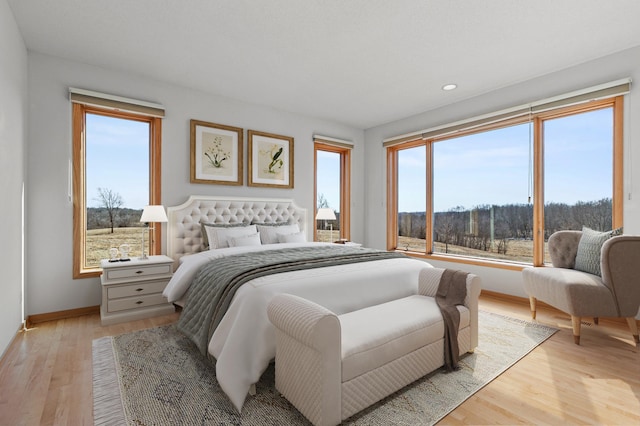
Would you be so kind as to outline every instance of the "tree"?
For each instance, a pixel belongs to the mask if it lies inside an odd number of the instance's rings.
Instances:
[[[119,210],[123,203],[122,197],[117,193],[110,189],[102,188],[98,188],[98,192],[99,196],[95,200],[99,202],[101,207],[106,208],[109,218],[111,233],[114,233],[114,222]]]
[[[448,247],[454,234],[455,234],[456,228],[454,221],[454,216],[455,212],[450,211],[445,213],[439,213],[437,217],[438,220],[435,226],[439,241],[444,242],[445,246],[445,253],[448,253]]]
[[[329,204],[323,193],[319,193],[321,194],[318,194],[317,207],[318,209],[323,208],[329,208]]]

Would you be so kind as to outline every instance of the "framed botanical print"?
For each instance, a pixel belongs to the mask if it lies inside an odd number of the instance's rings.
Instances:
[[[294,188],[294,138],[290,137],[267,133],[250,130],[248,132],[248,186],[290,188]]]
[[[219,124],[195,120],[190,120],[191,164],[190,171],[192,183],[205,183],[231,185],[243,185],[243,129]]]

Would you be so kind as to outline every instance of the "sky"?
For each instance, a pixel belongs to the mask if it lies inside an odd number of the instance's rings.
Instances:
[[[148,204],[149,172],[148,165],[148,149],[149,145],[148,124],[144,123],[92,114],[87,114],[87,186],[87,206],[98,207],[102,205],[98,198],[98,188],[109,189],[122,196],[124,208],[141,209]],[[320,177],[318,184],[318,193],[322,193],[335,211],[340,212],[340,154],[319,151],[317,158]]]
[[[439,142],[434,145],[434,211],[446,211],[458,207],[469,208],[485,204],[527,204],[530,193],[529,123]],[[573,204],[577,201],[595,201],[612,195],[612,112],[609,108],[552,120],[545,121],[545,202],[561,202]],[[89,207],[99,207],[98,188],[110,189],[120,195],[126,208],[141,209],[148,204],[149,175],[148,162],[148,123],[87,114],[87,202]],[[425,154],[424,146],[399,151],[399,212],[424,211],[426,203]],[[340,211],[340,154],[318,151],[318,194],[323,194],[333,210]]]
[[[101,203],[97,201],[99,188],[109,189],[121,196],[123,201],[123,208],[141,209],[148,204],[149,188],[149,125],[146,123],[91,114],[87,114],[86,167],[87,172],[86,189],[87,207],[100,207]]]
[[[340,212],[340,154],[338,153],[323,151],[317,151],[317,172],[318,176],[317,183],[317,191],[318,197],[321,193],[328,202],[330,208],[337,212]]]
[[[491,131],[434,143],[434,212],[447,211],[457,207],[468,209],[482,204],[526,204],[531,191],[530,181],[529,123]],[[573,204],[578,201],[592,201],[612,197],[612,112],[610,108],[546,121],[544,130],[545,154],[545,203],[558,202]],[[424,147],[399,151],[399,193],[398,207],[401,212],[425,211],[426,200],[426,160]]]

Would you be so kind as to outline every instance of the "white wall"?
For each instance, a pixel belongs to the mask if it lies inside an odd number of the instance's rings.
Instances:
[[[386,209],[386,176],[385,151],[382,146],[382,141],[387,138],[479,115],[607,82],[631,76],[634,81],[640,81],[640,48],[634,48],[551,74],[431,111],[366,130],[365,134],[366,148],[365,154],[367,167],[365,171],[367,186],[365,217],[365,242],[369,247],[386,248],[386,243]],[[624,139],[625,149],[624,166],[625,186],[624,217],[625,233],[640,234],[640,171],[633,170],[640,165],[640,91],[639,87],[632,87],[631,93],[627,97],[625,103],[625,118]],[[462,269],[478,274],[483,280],[483,287],[489,290],[525,297],[520,272],[446,262],[433,262],[434,266]]]
[[[22,193],[25,176],[24,163],[24,154],[26,142],[27,117],[26,113],[27,99],[27,51],[10,8],[5,0],[0,0],[0,198],[2,202],[0,210],[0,254],[2,273],[0,281],[0,355],[4,352],[22,323],[22,260],[23,256],[22,243]]]
[[[364,131],[343,125],[215,96],[121,72],[86,65],[32,52],[28,55],[29,122],[27,206],[27,315],[96,305],[100,303],[99,279],[72,280],[72,206],[68,199],[68,163],[71,156],[71,109],[67,96],[68,87],[73,86],[165,104],[167,114],[163,123],[162,200],[165,205],[180,204],[190,194],[284,197],[294,198],[304,207],[313,209],[313,153],[312,134],[317,133],[354,141],[352,191],[352,238],[371,247],[385,248],[386,178],[385,153],[381,144],[385,138],[450,122],[625,77],[640,78],[640,48],[636,48],[438,109]],[[295,137],[295,189],[287,190],[195,184],[189,184],[189,121],[193,118]],[[640,134],[640,91],[633,89],[625,104],[625,232],[640,234],[640,195],[632,193],[634,188],[640,188],[640,173],[631,173],[633,166],[640,164],[640,149],[634,136]],[[454,267],[469,270],[481,276],[487,289],[523,297],[520,272],[442,262],[431,262],[439,266]],[[8,31],[14,39],[20,36],[3,24],[3,33]],[[22,133],[12,127],[15,139],[20,140]],[[5,222],[18,225],[18,217]],[[8,79],[3,76],[0,85],[8,85]],[[14,122],[24,122],[24,115]],[[11,19],[9,28],[16,27]],[[12,161],[14,169],[19,161]]]
[[[99,305],[101,300],[99,278],[72,280],[72,205],[68,198],[68,164],[71,157],[71,109],[67,93],[70,86],[164,104],[166,111],[162,131],[162,201],[165,206],[181,204],[190,194],[207,195],[257,196],[292,198],[300,205],[311,210],[314,206],[313,179],[313,133],[354,141],[352,191],[352,239],[361,241],[364,234],[363,214],[364,198],[364,175],[360,172],[364,167],[364,131],[343,125],[223,98],[139,77],[134,75],[86,65],[29,51],[29,143],[28,164],[29,172],[27,217],[29,230],[27,243],[28,273],[27,287],[28,315]],[[252,129],[294,137],[295,172],[294,189],[250,188],[246,184],[241,187],[190,183],[190,158],[189,119],[196,119],[245,128],[245,154],[246,152],[246,130]]]

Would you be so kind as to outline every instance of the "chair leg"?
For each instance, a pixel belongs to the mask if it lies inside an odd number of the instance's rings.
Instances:
[[[581,321],[581,317],[573,316],[571,316],[572,324],[573,331],[574,343],[578,345],[580,344],[580,335]]]
[[[532,296],[531,295],[529,299],[530,303],[530,307],[532,316],[532,319],[536,319],[536,298]]]
[[[594,324],[597,325],[599,324],[599,319],[598,317],[594,317]]]
[[[633,317],[627,317],[626,319],[635,341],[636,345],[640,343],[640,338],[637,323],[635,318]]]

